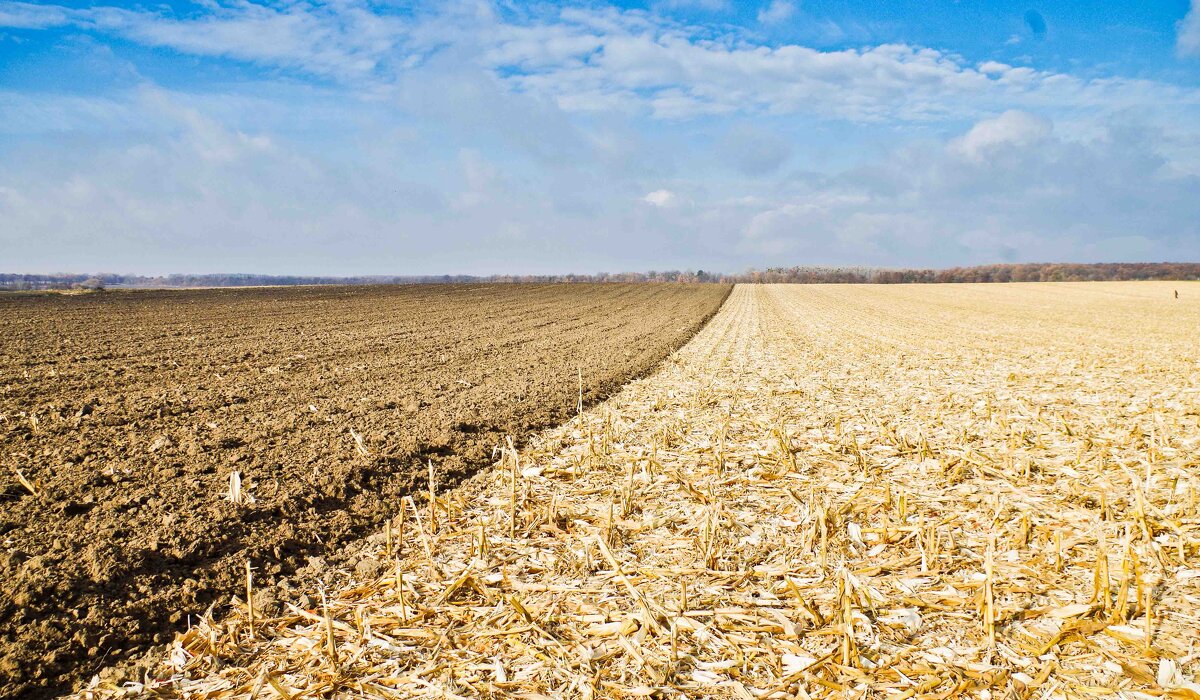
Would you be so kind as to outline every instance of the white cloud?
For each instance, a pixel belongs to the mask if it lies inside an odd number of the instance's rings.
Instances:
[[[669,190],[664,189],[660,189],[648,193],[641,198],[642,201],[657,207],[666,207],[674,204],[677,198],[675,194]]]
[[[66,25],[119,37],[148,46],[163,47],[194,55],[221,56],[300,70],[319,75],[350,79],[370,75],[395,55],[407,35],[408,23],[396,17],[377,14],[364,0],[349,0],[325,5],[291,2],[270,6],[253,3],[211,4],[207,15],[178,18],[149,11],[106,6],[77,9],[61,6],[0,2],[0,27],[37,28]]]
[[[662,222],[630,222],[640,207],[637,194],[654,189],[653,180],[672,158],[640,134],[598,128],[586,134],[563,125],[549,107],[529,98],[462,86],[461,66],[440,65],[405,97],[405,127],[362,125],[357,105],[343,101],[340,129],[350,137],[330,146],[274,134],[304,111],[280,113],[275,129],[235,128],[228,123],[242,116],[240,97],[230,105],[164,90],[126,94],[117,114],[136,113],[140,119],[136,133],[112,128],[85,137],[23,138],[0,151],[0,248],[12,268],[35,271],[72,270],[171,271],[249,269],[262,272],[328,274],[461,272],[537,272],[641,269],[668,264],[698,266],[697,250]],[[638,241],[638,245],[611,246],[613,241]]]
[[[1011,261],[1185,260],[1200,257],[1200,202],[1187,193],[1200,186],[1200,173],[1181,175],[1163,167],[1168,160],[1153,147],[1162,140],[1152,127],[1113,124],[1095,139],[1073,140],[1055,135],[1051,124],[1030,115],[1012,112],[981,122],[945,144],[914,143],[864,167],[794,181],[768,205],[746,212],[737,248],[745,254],[830,264],[927,265],[968,264]]]
[[[0,27],[6,27],[22,29],[41,29],[68,24],[70,20],[70,13],[64,8],[53,6],[46,6],[20,2],[5,2],[0,4]]]
[[[951,142],[950,150],[970,160],[980,161],[997,152],[1007,148],[1016,149],[1027,149],[1048,137],[1054,128],[1052,123],[1028,113],[1016,110],[1009,110],[995,118],[983,120],[974,125],[967,133]]]
[[[1200,56],[1200,0],[1192,0],[1189,11],[1177,26],[1177,52],[1183,56]]]
[[[912,141],[884,155],[822,173],[781,171],[752,178],[730,173],[698,141],[690,148],[624,129],[561,132],[536,100],[490,93],[445,96],[471,113],[500,108],[511,128],[485,134],[482,121],[452,117],[430,102],[457,74],[449,70],[428,76],[430,87],[411,96],[427,105],[411,132],[364,131],[358,154],[333,156],[267,132],[229,127],[214,118],[211,105],[169,91],[144,91],[120,108],[152,124],[137,140],[88,137],[53,150],[38,150],[34,138],[0,158],[0,246],[21,270],[227,271],[232,260],[253,271],[307,273],[550,271],[682,267],[729,270],[779,264],[953,265],[1011,260],[1190,259],[1200,257],[1200,169],[1181,167],[1168,150],[1173,142],[1150,126],[1115,121],[1088,139],[1028,114],[1011,112],[984,119],[951,138]],[[523,141],[523,131],[546,135],[553,153],[541,153]],[[430,148],[435,142],[469,144],[447,152]],[[772,132],[758,125],[752,139]]]
[[[1165,103],[1200,106],[1200,91],[1143,80],[1116,78],[1084,78],[988,61],[975,68],[956,55],[928,48],[895,44],[825,52],[801,45],[764,46],[735,34],[710,35],[692,28],[650,21],[642,14],[613,12],[591,13],[576,9],[572,14],[527,21],[516,39],[508,27],[485,33],[484,43],[495,42],[486,60],[514,89],[553,100],[565,110],[618,110],[674,120],[707,115],[746,114],[796,114],[864,122],[890,120],[917,121],[971,118],[1012,107],[1070,109],[1085,105],[1113,105],[1115,109]],[[560,51],[555,60],[546,62],[544,45],[552,41]],[[597,28],[596,13],[604,17],[603,29]]]
[[[501,16],[486,5],[455,3],[403,17],[379,13],[367,0],[346,0],[332,4],[287,3],[271,6],[248,3],[217,5],[207,15],[183,16],[102,6],[85,9],[0,2],[0,17],[19,27],[69,23],[85,30],[191,54],[223,57],[304,72],[385,94],[442,53],[464,53],[508,89],[546,100],[567,111],[640,115],[675,120],[711,115],[742,114],[805,115],[822,119],[927,121],[972,118],[1006,109],[1140,108],[1150,104],[1200,106],[1200,91],[1143,80],[1116,78],[1084,78],[987,61],[975,67],[953,53],[899,43],[828,52],[796,44],[765,46],[728,27],[695,27],[637,10],[538,7]],[[1197,22],[1195,11],[1181,24],[1180,49],[1187,47]],[[763,9],[763,19],[781,17],[792,4],[774,0]]]
[[[795,4],[789,0],[770,0],[769,4],[759,10],[757,15],[757,19],[760,23],[767,24],[777,24],[788,20],[795,14],[796,10]]]

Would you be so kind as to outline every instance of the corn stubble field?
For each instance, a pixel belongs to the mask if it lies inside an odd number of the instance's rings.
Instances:
[[[494,466],[455,489],[439,490],[436,475],[427,482],[428,497],[398,499],[391,519],[370,541],[380,572],[296,597],[270,616],[255,608],[255,561],[248,562],[231,614],[194,620],[138,682],[117,686],[98,680],[77,697],[299,698],[304,697],[884,697],[1200,697],[1200,450],[1200,283],[1089,283],[1083,284],[897,286],[738,286],[714,319],[657,371],[521,448],[505,443]]]

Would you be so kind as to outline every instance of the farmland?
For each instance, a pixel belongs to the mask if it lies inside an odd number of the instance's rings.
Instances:
[[[1200,283],[1092,283],[914,287],[738,286],[716,318],[656,372],[524,446],[506,446],[491,468],[427,503],[405,500],[368,545],[378,571],[354,573],[340,590],[304,592],[269,614],[245,601],[256,597],[252,575],[228,592],[238,598],[228,616],[199,620],[137,683],[120,688],[101,680],[80,697],[151,693],[158,697],[655,697],[1005,697],[1196,696],[1199,665],[1194,631],[1200,612],[1200,340]]]
[[[249,558],[256,564],[262,613],[276,613],[293,586],[308,585],[336,566],[354,566],[348,544],[375,530],[418,485],[424,488],[430,463],[440,484],[449,485],[492,461],[493,448],[574,416],[579,400],[590,405],[651,368],[693,334],[729,293],[725,285],[462,285],[118,292],[79,295],[23,294],[0,296],[0,656],[0,696],[42,696],[64,690],[102,668],[166,641],[214,602],[221,611]]]

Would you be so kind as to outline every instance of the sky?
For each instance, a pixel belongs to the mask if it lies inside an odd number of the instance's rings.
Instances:
[[[80,1],[29,3],[0,0],[0,272],[359,274],[520,274],[698,269],[729,272],[794,264],[934,267],[1011,262],[1200,261],[1200,1],[1015,3],[1004,0],[758,0],[660,0],[608,3],[178,0],[126,4]]]

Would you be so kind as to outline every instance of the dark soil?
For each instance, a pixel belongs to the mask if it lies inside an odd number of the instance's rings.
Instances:
[[[488,464],[507,434],[519,439],[572,416],[578,397],[578,370],[582,368],[584,401],[594,403],[648,370],[691,336],[718,308],[730,290],[723,285],[466,285],[379,287],[325,287],[0,295],[0,698],[42,698],[69,691],[103,667],[170,640],[189,615],[226,604],[244,582],[246,560],[252,560],[269,608],[271,584],[307,576],[398,511],[400,498],[425,485],[427,460],[433,460],[441,484],[451,484]],[[232,472],[238,472],[255,503],[237,505],[226,499]]]

